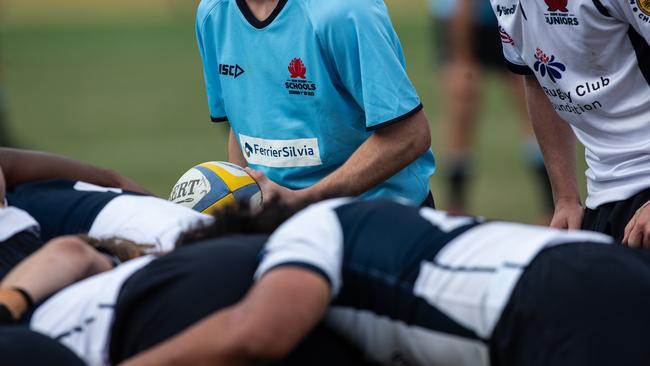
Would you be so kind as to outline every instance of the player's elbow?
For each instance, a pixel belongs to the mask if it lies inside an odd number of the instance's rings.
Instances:
[[[428,122],[423,126],[418,126],[418,132],[415,137],[413,142],[413,146],[414,154],[418,157],[428,151],[431,147],[431,135],[429,127]]]
[[[411,160],[415,160],[430,149],[431,145],[431,136],[428,119],[423,111],[420,111],[413,116],[412,116],[410,121],[406,124],[408,138],[404,139],[407,145],[408,154]]]
[[[287,356],[291,351],[294,346],[293,342],[287,338],[281,329],[263,328],[255,326],[248,328],[252,330],[248,332],[242,337],[240,337],[241,342],[240,346],[242,351],[246,358],[255,362],[264,363],[269,363],[280,360]]]
[[[74,236],[66,236],[52,239],[43,250],[48,254],[47,255],[60,258],[65,258],[66,262],[70,264],[72,268],[79,270],[80,272],[84,272],[93,265],[97,252],[85,242],[78,237]]]

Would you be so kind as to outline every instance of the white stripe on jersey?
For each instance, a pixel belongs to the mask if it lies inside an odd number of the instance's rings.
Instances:
[[[405,365],[449,366],[477,366],[489,364],[489,351],[485,343],[444,333],[434,331],[416,326],[411,326],[384,316],[380,316],[369,311],[336,306],[327,313],[326,324],[347,340],[361,349],[369,359],[382,365],[401,366]]]
[[[26,212],[17,208],[9,206],[9,207],[0,208],[0,242],[2,242],[21,232],[29,229],[33,229],[37,230],[39,227],[38,223]]]
[[[182,232],[202,224],[210,224],[213,220],[211,216],[199,213],[183,206],[177,205],[159,198],[142,196],[124,195],[111,200],[101,211],[94,221],[88,235],[99,238],[121,237],[142,244],[157,244],[157,251],[164,252],[173,250],[176,241]]]
[[[31,320],[30,329],[56,339],[74,352],[85,362],[90,366],[101,365],[109,365],[108,352],[110,333],[114,315],[114,306],[123,283],[134,273],[149,264],[156,257],[152,256],[146,256],[125,263],[110,271],[89,278],[79,282],[59,292],[38,307]]]
[[[459,236],[447,244],[438,254],[433,262],[422,262],[420,274],[413,289],[415,293],[459,323],[486,339],[490,337],[512,292],[525,268],[541,250],[548,247],[565,243],[589,241],[599,243],[612,243],[612,238],[602,234],[581,231],[567,232],[546,228],[511,223],[491,222],[474,228]]]

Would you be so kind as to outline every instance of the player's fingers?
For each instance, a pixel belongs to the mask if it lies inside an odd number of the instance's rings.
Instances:
[[[631,247],[636,248],[640,246],[642,242],[644,232],[642,226],[637,224],[638,225],[635,225],[631,231],[627,241],[627,245]]]
[[[629,241],[630,235],[632,231],[636,224],[636,214],[628,223],[625,228],[624,231],[624,236],[622,242],[627,245]]]
[[[577,230],[581,228],[582,216],[578,214],[577,214],[568,218],[568,222],[567,229],[572,230]]]
[[[567,221],[565,217],[557,215],[554,215],[551,221],[550,226],[551,228],[562,229],[567,229],[568,225],[567,226]]]
[[[246,167],[245,170],[249,175],[259,183],[262,183],[262,181],[266,181],[268,179],[265,175],[265,174],[259,171],[253,169],[249,167]]]

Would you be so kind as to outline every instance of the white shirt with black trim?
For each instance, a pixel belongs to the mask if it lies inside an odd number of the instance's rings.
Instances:
[[[20,209],[9,206],[7,207],[0,207],[0,243],[9,239],[19,233],[28,230],[32,230],[37,231],[39,227],[38,223],[26,212]]]
[[[375,207],[371,201],[355,201],[339,199],[313,205],[291,218],[270,237],[256,275],[258,279],[276,268],[287,266],[299,266],[323,275],[330,283],[334,302],[327,318],[327,324],[362,350],[372,360],[384,365],[406,364],[411,365],[456,365],[474,366],[489,365],[489,351],[485,340],[489,339],[522,274],[539,252],[548,247],[577,242],[611,243],[614,239],[602,234],[583,231],[568,232],[542,227],[500,222],[480,223],[473,218],[448,216],[445,212],[384,202]],[[426,302],[433,310],[420,315],[426,318],[420,323],[411,319],[411,312],[405,318],[379,313],[376,307],[383,308],[392,306],[378,299],[385,293],[389,302],[390,294],[400,292],[406,286],[412,287],[411,293],[404,293],[396,299],[406,308],[413,300]],[[420,269],[413,283],[403,280],[403,274],[383,272],[386,267],[400,266],[400,263],[412,263]],[[457,326],[469,331],[473,337],[455,333],[434,320],[441,312]],[[340,304],[337,298],[344,288],[362,298],[359,304]],[[387,219],[383,222],[399,220],[396,215],[410,216],[407,223],[378,226],[376,218],[382,215]],[[368,211],[358,210],[359,216],[352,217],[342,211],[353,205],[367,205]],[[409,233],[421,233],[424,226],[430,227],[429,236],[410,242]],[[441,248],[433,258],[426,257],[433,247]],[[385,254],[381,259],[363,260],[373,257],[373,251]],[[358,263],[373,263],[371,268],[360,267]],[[355,275],[362,272],[369,274],[363,278]],[[409,267],[406,272],[411,273],[418,268]],[[384,292],[378,294],[376,290],[380,285]],[[345,273],[356,273],[348,278]]]
[[[31,319],[30,328],[35,331],[57,340],[71,350],[86,363],[91,366],[110,365],[109,354],[109,344],[114,315],[114,308],[122,286],[134,273],[143,268],[154,260],[155,256],[145,256],[127,262],[109,271],[88,278],[64,289],[48,299],[38,307]]]
[[[534,74],[558,115],[571,125],[577,137],[586,148],[588,188],[587,207],[595,208],[605,203],[627,199],[650,186],[650,2],[643,0],[549,0],[542,1],[490,0],[499,22],[504,55],[512,71],[522,74]],[[498,7],[517,7],[514,13],[496,12]]]

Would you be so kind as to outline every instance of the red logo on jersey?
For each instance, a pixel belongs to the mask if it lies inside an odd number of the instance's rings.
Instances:
[[[568,0],[544,0],[548,7],[548,11],[552,12],[557,11],[568,13],[569,11],[567,7],[568,3]]]
[[[306,79],[306,74],[307,70],[304,64],[300,58],[294,58],[290,63],[288,67],[288,71],[290,72],[292,80],[293,79],[299,78]]]
[[[504,44],[509,44],[514,45],[514,41],[512,37],[505,31],[505,29],[500,26],[499,27],[499,33],[501,40]]]

